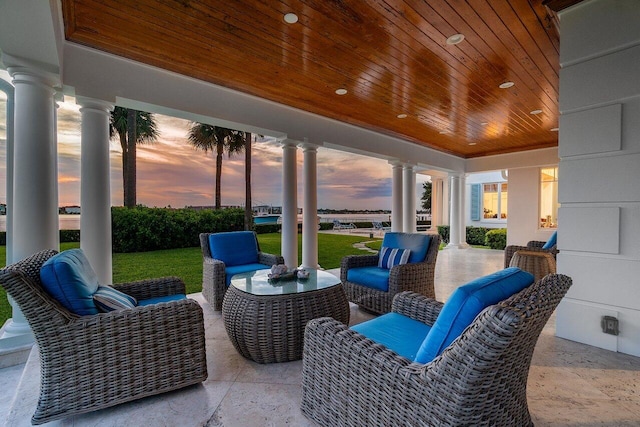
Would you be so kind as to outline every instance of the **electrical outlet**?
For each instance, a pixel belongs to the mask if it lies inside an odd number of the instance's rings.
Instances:
[[[601,322],[601,326],[604,333],[618,336],[619,332],[619,326],[617,317],[607,316],[603,316]]]

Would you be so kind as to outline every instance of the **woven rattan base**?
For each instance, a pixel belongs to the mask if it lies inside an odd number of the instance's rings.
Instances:
[[[228,336],[239,353],[245,357],[260,363],[286,362],[302,359],[304,330],[307,323],[311,319],[328,316],[346,324],[349,322],[349,305],[341,285],[338,284],[324,289],[300,293],[277,295],[255,295],[239,290],[232,286],[228,288],[223,301],[222,314]]]

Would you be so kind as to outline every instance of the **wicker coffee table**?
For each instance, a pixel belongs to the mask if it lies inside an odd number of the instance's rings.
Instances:
[[[265,269],[233,276],[223,301],[222,314],[227,333],[238,352],[245,357],[260,363],[287,362],[301,359],[305,326],[310,319],[329,316],[348,325],[350,312],[348,302],[340,281],[337,277],[324,271],[312,270],[308,279],[292,279],[272,282],[268,280],[269,269]]]

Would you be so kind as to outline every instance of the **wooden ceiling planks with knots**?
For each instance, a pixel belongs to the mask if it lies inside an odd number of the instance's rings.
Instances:
[[[205,1],[175,0],[62,0],[66,40],[335,119],[408,140],[418,144],[466,158],[557,146],[558,104],[559,38],[553,14],[538,0],[359,0]],[[466,37],[459,45],[447,45],[446,38],[459,32]],[[286,24],[282,17],[289,12],[297,13],[299,22]],[[511,80],[516,84],[510,89],[500,89],[499,84]],[[334,92],[340,87],[349,92],[341,97]],[[535,110],[543,110],[539,115],[529,114]]]

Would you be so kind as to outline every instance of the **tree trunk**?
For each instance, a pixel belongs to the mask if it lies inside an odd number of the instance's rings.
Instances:
[[[222,164],[224,148],[224,144],[218,143],[216,146],[217,153],[216,156],[216,172],[215,195],[215,209],[221,209],[221,184]]]
[[[127,134],[128,133],[124,132],[119,134],[121,147],[122,149],[122,174],[123,196],[123,205],[126,198],[127,191],[126,184],[127,163],[128,155]]]
[[[251,162],[252,134],[248,132],[245,132],[245,230],[251,230],[253,227],[253,213],[252,209],[251,186]]]
[[[125,192],[124,197],[124,203],[126,208],[132,208],[136,206],[136,156],[137,126],[137,111],[130,108],[127,112],[127,141],[126,166],[126,171],[124,177],[125,180],[124,185]]]

